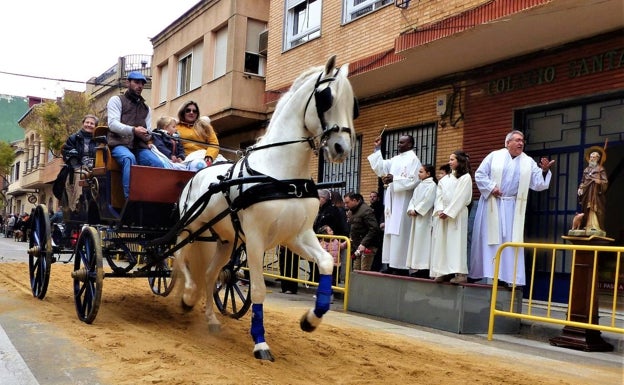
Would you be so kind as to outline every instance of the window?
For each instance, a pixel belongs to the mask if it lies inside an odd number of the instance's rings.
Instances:
[[[343,22],[346,23],[377,10],[384,6],[391,4],[394,0],[344,0],[344,13]]]
[[[266,28],[266,23],[249,19],[247,26],[247,36],[244,65],[244,72],[264,76],[265,72],[266,58],[260,55],[259,46],[259,39],[260,35]]]
[[[160,67],[160,78],[159,99],[158,98],[160,104],[161,103],[166,102],[167,98],[168,78],[168,64],[166,64]]]
[[[215,53],[214,76],[215,79],[222,76],[226,73],[227,56],[228,34],[228,30],[227,26],[216,32],[215,39]]]
[[[411,135],[414,139],[415,145],[414,150],[419,158],[421,164],[435,164],[435,155],[437,130],[435,123],[424,124],[395,131],[386,132],[382,140],[383,140],[382,152],[386,160],[398,154],[398,142],[401,136],[406,135]]]
[[[342,196],[348,192],[352,191],[356,192],[360,192],[360,167],[362,155],[362,137],[358,136],[355,147],[353,148],[345,162],[336,164],[325,160],[324,152],[321,151],[319,165],[319,175],[318,182],[325,183],[333,183],[340,184],[344,183],[344,187],[331,186],[326,188],[340,192]]]
[[[286,4],[285,38],[284,50],[286,50],[297,46],[320,36],[321,12],[322,4],[322,0],[288,0]]]
[[[190,91],[191,78],[192,58],[192,53],[187,53],[179,60],[178,67],[178,95],[181,95]]]
[[[192,49],[179,56],[178,67],[178,83],[177,96],[181,95],[201,86],[202,80],[202,66],[203,44],[201,43],[191,48]]]

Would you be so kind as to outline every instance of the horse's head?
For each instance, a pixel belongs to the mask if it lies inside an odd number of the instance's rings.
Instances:
[[[335,56],[331,56],[323,70],[316,78],[313,91],[308,100],[305,113],[305,127],[316,136],[320,137],[321,146],[325,151],[328,159],[332,162],[341,162],[345,160],[355,143],[354,119],[359,115],[358,106],[350,83],[348,79],[348,63],[339,68],[335,67]]]

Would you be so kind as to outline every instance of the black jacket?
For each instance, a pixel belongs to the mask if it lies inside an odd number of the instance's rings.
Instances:
[[[82,129],[76,133],[69,136],[62,149],[62,156],[65,163],[75,167],[81,165],[86,165],[89,163],[85,163],[89,159],[94,159],[96,144],[91,133],[86,132]],[[86,140],[88,140],[88,151],[86,154],[84,150]]]
[[[160,129],[157,129],[152,132],[152,137],[153,143],[160,152],[170,159],[174,155],[178,158],[184,160],[185,156],[184,149],[179,138],[174,137],[170,135],[165,131]]]
[[[345,226],[345,222],[341,217],[342,214],[338,208],[333,205],[330,201],[327,201],[324,206],[320,207],[319,211],[314,223],[313,227],[314,231],[318,234],[319,230],[322,226],[327,225],[331,227],[335,235],[348,236],[350,231]]]

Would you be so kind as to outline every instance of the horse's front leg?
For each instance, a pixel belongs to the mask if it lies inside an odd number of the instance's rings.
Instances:
[[[319,269],[319,284],[317,288],[315,307],[307,311],[302,317],[300,321],[301,330],[308,332],[312,332],[320,325],[323,316],[330,308],[332,292],[332,282],[333,260],[332,256],[322,248],[314,232],[310,230],[301,235],[294,244],[288,246],[299,255],[313,257]]]
[[[266,287],[262,271],[263,251],[258,255],[258,248],[254,249],[250,248],[249,241],[247,244],[247,258],[250,275],[250,285],[252,304],[252,313],[250,333],[254,342],[254,357],[258,359],[273,361],[275,360],[265,339],[265,331],[263,321],[263,304],[266,294]]]

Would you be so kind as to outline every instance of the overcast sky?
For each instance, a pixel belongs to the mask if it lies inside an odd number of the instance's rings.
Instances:
[[[2,19],[0,23],[0,94],[20,96],[36,96],[52,98],[62,96],[64,89],[84,91],[86,81],[101,74],[116,63],[118,57],[135,54],[153,54],[152,46],[149,39],[160,32],[200,0],[20,0],[16,1],[2,1],[0,8]],[[8,73],[56,79],[70,80],[75,82],[63,82],[56,80],[44,80],[4,74]]]

